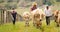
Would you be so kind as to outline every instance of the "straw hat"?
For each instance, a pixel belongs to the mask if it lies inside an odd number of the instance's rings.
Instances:
[[[37,5],[36,1],[35,3],[34,1],[32,5]]]

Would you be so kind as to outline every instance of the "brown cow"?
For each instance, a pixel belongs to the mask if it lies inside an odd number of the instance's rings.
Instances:
[[[59,28],[60,24],[60,10],[58,13],[57,25]]]
[[[56,22],[58,27],[59,27],[60,23],[60,11],[58,10],[57,9],[54,13],[55,21]]]

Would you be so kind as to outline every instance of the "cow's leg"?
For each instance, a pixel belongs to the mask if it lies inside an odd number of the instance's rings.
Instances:
[[[27,26],[29,26],[29,20],[27,23]]]
[[[42,26],[42,22],[40,20],[39,25],[40,30]]]
[[[33,26],[35,26],[35,21],[33,21]]]
[[[26,20],[25,26],[29,26],[29,22],[27,21]]]
[[[34,16],[33,18],[32,16],[33,26],[35,26]]]
[[[60,19],[59,17],[57,27],[59,27],[60,25]]]
[[[39,28],[39,24],[37,23],[36,22],[36,27]]]
[[[36,27],[39,28],[41,28],[42,24],[42,22],[40,20],[37,24],[36,22]]]
[[[25,23],[25,26],[27,26],[27,20]]]
[[[57,27],[59,27],[59,23],[57,23]]]
[[[59,22],[57,20],[56,24],[57,22],[57,27],[59,27]]]
[[[59,27],[60,25],[60,19],[59,21]]]
[[[58,16],[55,16],[55,22],[57,23]]]

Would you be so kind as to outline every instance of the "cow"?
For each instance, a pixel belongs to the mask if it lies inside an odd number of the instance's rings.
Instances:
[[[57,11],[54,11],[55,22],[57,23],[57,27],[59,27],[60,23],[60,11],[59,10],[55,10]]]
[[[42,23],[43,22],[41,22],[45,15],[46,14],[42,11],[43,10],[38,8],[31,12],[32,14],[33,25],[37,27],[37,28],[41,27]]]
[[[23,14],[23,18],[25,21],[25,26],[29,26],[29,25],[30,13],[28,12],[24,12]]]
[[[60,24],[60,10],[58,13],[57,25],[59,28]]]

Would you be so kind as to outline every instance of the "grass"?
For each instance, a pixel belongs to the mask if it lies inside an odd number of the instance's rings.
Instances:
[[[32,21],[30,21],[30,26],[29,27],[25,27],[25,22],[23,21],[16,22],[16,25],[11,24],[13,23],[8,23],[0,26],[0,32],[60,32],[60,27],[56,27],[56,23],[53,21],[52,20],[49,26],[47,26],[45,21],[46,20],[42,21],[42,25],[41,29],[37,29],[37,28],[33,26]],[[25,8],[21,9],[22,8],[18,8],[16,9],[17,13],[19,13],[21,16],[25,11],[29,11],[29,8]]]
[[[16,22],[16,25],[11,24],[13,23],[9,23],[2,25],[0,25],[0,32],[60,32],[60,27],[56,27],[56,23],[53,21],[51,21],[50,26],[47,26],[44,20],[42,23],[42,28],[41,29],[37,29],[37,28],[33,26],[32,21],[30,21],[30,26],[29,27],[25,27],[25,22],[23,21],[21,22]]]
[[[25,22],[23,21],[16,22],[16,25],[11,24],[13,23],[8,23],[1,25],[0,26],[0,32],[60,32],[60,27],[56,27],[56,23],[53,21],[52,20],[49,26],[47,26],[45,21],[46,20],[42,21],[42,25],[41,29],[37,29],[37,28],[33,26],[32,21],[30,21],[30,26],[29,27],[25,27]],[[20,8],[18,8],[16,9],[17,13],[19,13],[21,15],[26,11],[30,11],[30,8],[22,8],[24,9]],[[57,8],[52,8],[55,9],[59,9]],[[59,5],[59,7],[60,7],[60,6]]]

